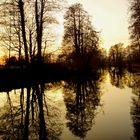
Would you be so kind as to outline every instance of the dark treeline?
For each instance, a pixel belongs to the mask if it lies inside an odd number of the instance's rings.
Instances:
[[[140,63],[140,1],[138,0],[129,0],[130,5],[129,10],[129,16],[130,14],[129,21],[129,31],[130,39],[131,43],[128,46],[124,47],[123,43],[120,43],[116,44],[110,48],[109,53],[109,64],[119,68],[122,67],[126,67],[130,69],[135,68],[135,69],[139,69]]]
[[[43,0],[39,1],[38,0],[34,1],[9,0],[3,2],[0,6],[1,10],[1,19],[0,23],[3,29],[3,33],[1,35],[2,42],[3,47],[7,47],[10,56],[6,60],[6,66],[14,65],[23,66],[29,65],[46,63],[50,63],[50,57],[47,53],[48,44],[51,37],[48,32],[49,28],[48,26],[53,24],[57,22],[55,18],[52,15],[57,11],[61,9],[60,2],[52,1],[47,1]],[[65,21],[64,24],[64,33],[62,45],[62,53],[58,57],[58,59],[54,62],[64,64],[68,69],[80,70],[84,70],[97,69],[100,64],[101,53],[99,32],[96,31],[91,22],[88,14],[83,8],[81,4],[75,4],[68,8],[64,16]],[[11,56],[12,51],[17,52],[17,56]]]
[[[91,22],[90,17],[81,4],[77,3],[72,5],[73,6],[68,7],[64,15],[64,32],[61,51],[56,57],[53,53],[50,55],[48,54],[49,46],[51,46],[51,41],[55,41],[53,34],[50,30],[49,26],[57,24],[57,20],[55,16],[57,12],[62,10],[63,5],[62,1],[32,0],[22,1],[24,0],[4,0],[0,5],[0,17],[1,15],[0,23],[2,30],[0,35],[1,39],[1,47],[8,50],[8,58],[5,59],[6,66],[15,66],[31,68],[35,69],[38,67],[41,69],[42,64],[49,65],[50,71],[57,72],[59,69],[65,71],[79,72],[79,71],[83,72],[95,71],[101,68],[111,67],[115,67],[119,69],[126,68],[130,69],[130,70],[139,68],[140,60],[140,47],[139,42],[140,38],[139,25],[139,18],[140,5],[137,0],[130,0],[130,25],[129,27],[131,43],[126,47],[124,47],[123,43],[119,43],[112,46],[109,51],[108,56],[106,50],[101,47],[101,41],[100,32],[96,31],[94,27]],[[54,67],[56,71],[52,71]],[[13,51],[15,55],[13,57]]]
[[[106,50],[101,47],[101,41],[100,32],[95,29],[91,22],[90,17],[81,4],[77,3],[67,8],[64,17],[64,32],[61,51],[57,57],[52,52],[52,55],[48,54],[49,46],[50,48],[52,42],[56,42],[49,27],[53,25],[57,24],[56,16],[58,12],[62,10],[63,4],[61,0],[3,0],[0,4],[0,23],[1,29],[0,40],[1,47],[8,52],[8,56],[5,60],[5,64],[4,68],[0,68],[0,91],[6,91],[7,101],[0,115],[0,134],[2,139],[34,139],[47,140],[52,139],[59,140],[63,127],[62,120],[60,120],[59,107],[52,107],[49,103],[50,100],[46,97],[49,94],[44,94],[53,84],[57,84],[57,80],[62,87],[60,80],[63,80],[64,102],[66,109],[67,126],[74,135],[84,139],[86,137],[87,133],[94,126],[97,109],[101,104],[100,99],[102,94],[101,91],[101,83],[104,79],[105,71],[103,69],[108,68],[111,82],[111,84],[122,89],[126,85],[133,88],[134,98],[132,98],[131,116],[133,121],[134,129],[134,138],[139,139],[139,118],[140,113],[139,108],[139,82],[140,84],[139,78],[134,78],[135,74],[130,73],[126,76],[123,68],[127,68],[130,70],[137,70],[140,66],[140,47],[139,43],[140,37],[140,15],[140,2],[137,0],[131,0],[130,3],[130,28],[129,26],[131,42],[126,48],[122,43],[115,44],[110,48],[108,56]],[[9,90],[18,89],[18,99],[16,104],[12,103],[13,93],[11,97]]]

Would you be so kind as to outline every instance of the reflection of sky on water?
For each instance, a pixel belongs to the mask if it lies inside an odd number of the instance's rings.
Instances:
[[[118,79],[113,81],[108,73],[105,77],[103,82],[100,82],[100,88],[101,94],[100,102],[101,106],[97,106],[95,112],[96,115],[93,118],[93,122],[91,129],[87,131],[86,135],[85,140],[112,140],[116,139],[121,140],[129,140],[134,137],[134,131],[133,122],[132,115],[134,115],[129,112],[133,112],[135,111],[131,111],[132,106],[135,107],[133,102],[132,101],[132,97],[134,98],[136,94],[134,91],[140,91],[137,89],[139,89],[137,85],[139,80],[134,80],[132,76],[128,78],[126,75],[127,79],[118,77],[120,81],[118,81]],[[74,101],[76,97],[74,93],[69,94],[74,97],[68,97],[70,96],[65,93],[65,81],[60,81],[62,82],[57,85],[57,83],[54,87],[52,83],[50,88],[46,88],[44,94],[45,92],[45,99],[47,104],[49,115],[49,117],[45,117],[48,127],[46,125],[46,128],[52,128],[56,130],[60,129],[60,134],[56,135],[58,139],[63,140],[79,140],[80,138],[72,133],[67,124],[70,120],[67,120],[67,117],[68,113],[73,113],[71,112],[67,112],[66,103],[67,102],[63,100],[65,99]],[[0,120],[2,115],[6,112],[6,108],[8,108],[8,104],[7,93],[2,92],[4,93],[0,93]],[[13,106],[19,106],[19,99],[21,90],[19,89],[17,90],[12,90],[9,94]],[[114,83],[112,82],[116,83],[116,81],[121,83],[123,88],[116,87]],[[133,86],[135,86],[135,90],[131,88],[129,88]],[[26,95],[25,93],[25,97],[26,99]],[[2,128],[1,124],[0,128]],[[120,84],[117,85],[120,86]]]
[[[104,87],[103,92],[104,93],[101,99],[101,101],[103,105],[103,107],[99,114],[97,116],[95,120],[95,124],[93,127],[92,131],[90,131],[88,136],[91,137],[87,140],[92,140],[92,138],[96,140],[103,140],[101,139],[107,140],[111,140],[115,139],[122,140],[129,140],[130,138],[133,134],[133,129],[131,125],[132,123],[130,116],[130,110],[132,90],[130,88],[126,87],[123,89],[116,88],[116,87],[111,85],[109,77],[109,75],[106,80],[107,80],[102,86]]]

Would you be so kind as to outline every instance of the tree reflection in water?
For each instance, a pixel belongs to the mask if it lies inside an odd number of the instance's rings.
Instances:
[[[115,69],[111,68],[113,69],[109,70],[110,78],[110,83],[114,86],[119,87],[117,88],[123,89],[127,81],[126,71],[122,69],[121,70],[117,69],[113,68]]]
[[[134,138],[131,139],[140,140],[140,75],[136,74],[133,74],[133,86],[132,91],[134,94],[133,98],[132,96],[132,101],[131,112],[130,112],[132,117],[134,129]]]
[[[92,79],[82,78],[80,77],[74,80],[68,81],[67,80],[64,90],[64,99],[66,106],[67,110],[66,119],[68,120],[67,125],[67,126],[74,135],[79,137],[82,138],[86,137],[87,132],[91,129],[93,124],[94,124],[94,118],[97,112],[97,107],[101,105],[100,102],[100,98],[101,94],[100,89],[100,83],[102,78],[101,76],[99,80],[97,77]]]
[[[13,96],[14,94],[8,91],[6,95],[7,97],[7,101],[4,106],[0,108],[0,139],[5,140],[5,139],[14,140],[26,140],[30,139],[34,140],[38,139],[43,140],[59,140],[60,136],[62,132],[63,125],[60,116],[60,108],[50,102],[48,98],[45,93],[56,84],[60,86],[61,82],[50,84],[37,84],[31,87],[22,88],[14,91],[19,93],[16,93],[16,100]],[[97,108],[102,105],[100,101],[101,95],[101,84],[106,76],[106,73],[102,73],[103,75],[95,74],[98,76],[95,78],[79,77],[72,80],[67,81],[63,83],[64,87],[64,100],[66,107],[66,112],[67,126],[72,133],[76,136],[81,138],[85,138],[88,132],[92,127],[95,122],[95,117],[99,110]],[[132,88],[133,95],[132,99],[131,112],[130,110],[131,117],[133,121],[134,131],[134,135],[132,139],[139,140],[140,138],[140,78],[140,74],[138,73],[133,74],[125,71],[123,72],[114,71],[110,71],[110,80],[113,85],[119,88],[125,88],[125,86]]]
[[[25,89],[22,88],[20,91],[20,102],[15,104],[14,101],[12,102],[9,91],[8,93],[7,91],[7,102],[4,107],[3,110],[4,110],[1,116],[0,117],[0,124],[1,122],[0,131],[0,135],[1,139],[5,139],[14,140],[18,139],[23,140],[27,139],[26,140],[30,139],[35,140],[35,139],[44,140],[53,139],[57,140],[61,134],[62,132],[62,124],[59,120],[59,113],[60,112],[56,111],[56,108],[51,106],[51,104],[47,103],[47,100],[45,94],[44,95],[45,85],[43,84],[36,85],[38,84],[35,85],[31,87],[28,87]]]
[[[130,73],[124,70],[125,71],[118,71],[114,69],[113,71],[109,71],[110,74],[111,84],[119,88],[124,88],[125,86],[126,85],[131,88],[132,88],[132,91],[134,95],[132,98],[132,105],[130,109],[130,113],[132,118],[134,129],[134,137],[132,139],[136,140],[140,140],[140,132],[139,134],[140,130],[140,74],[138,73]]]

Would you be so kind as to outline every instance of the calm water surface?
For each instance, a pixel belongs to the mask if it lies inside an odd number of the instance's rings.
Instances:
[[[87,140],[129,140],[133,139],[136,140],[140,140],[140,136],[139,132],[140,128],[140,73],[135,73],[133,74],[126,71],[120,73],[112,71],[110,72],[102,72],[98,77],[85,79],[81,78],[76,78],[71,80],[35,85],[33,86],[0,93],[0,140],[6,140],[27,139],[34,140],[38,139],[42,140],[46,139],[55,140],[78,140],[82,139]]]

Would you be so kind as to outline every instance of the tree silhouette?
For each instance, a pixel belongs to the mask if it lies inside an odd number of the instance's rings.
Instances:
[[[140,54],[140,1],[138,0],[130,0],[130,9],[129,7],[130,13],[130,24],[129,28],[130,34],[130,38],[132,42],[131,43],[131,48],[132,50],[134,55],[135,55],[137,62],[140,62],[139,60]]]
[[[119,44],[116,44],[112,46],[111,47],[109,50],[109,63],[110,65],[118,68],[119,69],[121,69],[123,67],[124,67],[125,62],[124,64],[125,58],[125,53],[124,48],[122,43],[117,43]]]
[[[91,63],[92,63],[92,65],[95,60],[97,65],[97,60],[99,44],[99,36],[95,29],[94,29],[92,25],[88,14],[83,8],[81,4],[77,3],[69,7],[64,17],[65,20],[64,25],[64,31],[63,46],[65,47],[64,50],[65,50],[70,54],[72,63],[75,63],[76,67],[80,69],[88,68],[91,67]]]
[[[3,44],[5,44],[10,41],[10,45],[8,44],[7,46],[9,50],[9,51],[14,50],[18,51],[19,55],[19,59],[21,55],[24,51],[24,56],[27,63],[31,62],[34,56],[35,57],[36,56],[39,63],[44,60],[43,59],[43,53],[46,48],[46,44],[48,44],[48,41],[51,36],[49,34],[49,27],[48,25],[52,24],[57,23],[55,16],[52,13],[59,10],[60,12],[60,1],[53,0],[49,1],[45,0],[26,0],[28,1],[20,0],[5,0],[1,2],[0,3],[0,10],[1,10],[0,14],[2,18],[0,20],[0,24],[3,28],[1,35],[1,37],[4,42]],[[2,34],[5,32],[6,36]]]

